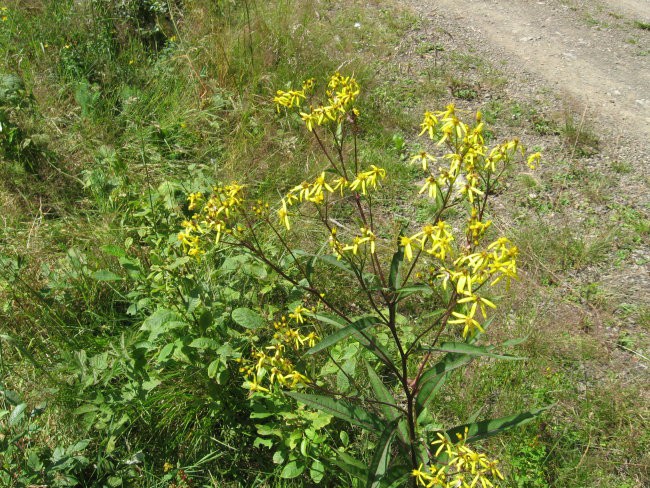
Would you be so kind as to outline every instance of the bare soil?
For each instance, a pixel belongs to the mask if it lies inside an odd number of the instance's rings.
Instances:
[[[650,29],[650,0],[398,0],[399,4],[414,12],[418,21],[396,49],[393,61],[407,66],[406,71],[417,80],[425,83],[427,70],[453,58],[451,53],[464,53],[486,61],[488,68],[470,60],[469,75],[463,75],[477,95],[470,100],[458,99],[457,105],[468,110],[481,108],[499,99],[500,103],[522,103],[557,123],[558,130],[550,135],[513,120],[501,132],[505,136],[520,135],[527,146],[543,150],[547,164],[537,175],[542,189],[531,190],[529,201],[547,198],[553,211],[536,216],[542,223],[557,222],[557,226],[572,229],[589,239],[619,225],[620,208],[630,209],[647,219],[650,214]],[[552,317],[568,307],[594,325],[592,332],[609,352],[604,360],[607,367],[618,371],[619,379],[626,378],[638,385],[650,385],[648,324],[636,314],[625,318],[621,312],[629,303],[647,310],[650,305],[650,240],[643,230],[628,257],[615,261],[620,248],[616,239],[606,245],[608,257],[592,265],[588,264],[554,277],[557,287],[544,312]],[[597,149],[591,154],[579,155],[567,140],[569,126],[579,133],[592,134],[598,139]],[[605,300],[595,304],[588,299],[575,301],[576,290],[594,285],[604,290]],[[585,179],[571,184],[557,184],[559,173],[568,167],[579,170]],[[520,216],[512,215],[501,225],[513,229]],[[632,336],[637,340],[633,347],[624,347],[621,338]],[[582,326],[577,323],[560,326],[579,333]],[[556,205],[563,198],[569,202],[563,207]],[[502,210],[513,202],[504,200]],[[546,266],[540,259],[539,268]]]

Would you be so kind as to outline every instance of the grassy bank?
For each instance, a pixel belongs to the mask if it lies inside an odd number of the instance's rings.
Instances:
[[[406,161],[420,148],[415,138],[424,108],[440,109],[453,100],[467,113],[481,107],[497,141],[521,131],[544,138],[548,161],[541,173],[514,175],[500,197],[503,218],[495,223],[509,233],[522,251],[523,279],[504,295],[498,316],[489,332],[494,339],[527,338],[512,351],[528,359],[515,363],[486,360],[453,379],[431,407],[440,423],[503,415],[535,406],[555,405],[540,420],[482,443],[484,448],[502,460],[506,486],[536,487],[641,486],[648,481],[648,405],[642,394],[643,377],[620,367],[625,361],[641,360],[647,339],[648,309],[607,294],[601,286],[575,278],[592,266],[617,260],[620,269],[635,265],[635,252],[648,238],[648,220],[639,209],[609,200],[600,177],[588,173],[579,155],[597,150],[597,135],[586,133],[568,118],[560,123],[506,99],[503,78],[482,62],[441,43],[423,41],[409,52],[431,61],[426,67],[400,59],[399,45],[419,31],[418,19],[385,1],[374,4],[283,0],[268,4],[256,1],[9,1],[2,12],[0,86],[0,204],[2,208],[0,242],[0,453],[0,486],[305,486],[318,480],[325,486],[356,486],[357,481],[319,460],[329,446],[346,449],[370,464],[376,438],[355,433],[342,423],[296,413],[285,404],[257,405],[243,387],[238,360],[250,352],[251,333],[232,312],[246,307],[271,315],[300,297],[276,273],[248,256],[224,251],[197,262],[184,253],[176,235],[191,214],[186,196],[208,191],[216,182],[237,180],[250,186],[259,198],[275,197],[296,183],[319,174],[324,165],[318,146],[301,127],[300,117],[281,117],[272,101],[275,92],[333,72],[354,73],[363,89],[360,99],[360,153],[365,163],[381,165],[393,175],[385,185],[388,196],[376,204],[399,222],[426,222],[436,211],[422,198],[410,204],[401,196],[416,189],[418,174]],[[569,192],[590,205],[606,207],[614,228],[587,232],[599,213],[587,206],[587,219],[574,226],[567,198]],[[595,332],[604,324],[621,328],[611,343]],[[293,459],[309,459],[303,474],[287,470]],[[608,178],[624,177],[629,167],[622,162]],[[308,431],[314,433],[304,455],[301,441]],[[494,95],[491,102],[481,103],[481,89]],[[346,304],[345,287],[334,300]],[[360,366],[349,373],[365,378]],[[355,351],[337,351],[345,359]],[[620,326],[633,320],[635,329]]]

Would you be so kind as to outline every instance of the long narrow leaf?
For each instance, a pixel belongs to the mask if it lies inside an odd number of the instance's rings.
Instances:
[[[460,425],[446,431],[449,438],[453,440],[457,438],[456,434],[464,435],[467,428],[467,442],[472,442],[486,438],[511,428],[521,426],[535,419],[552,406],[548,406],[542,408],[536,409],[505,417]]]
[[[381,419],[360,407],[351,404],[345,401],[332,398],[327,396],[294,392],[285,392],[289,396],[309,406],[330,414],[338,418],[358,426],[367,430],[374,431],[378,430],[382,425]]]
[[[355,478],[357,478],[365,484],[368,477],[368,466],[352,456],[343,451],[335,451],[337,456],[337,457],[332,460],[337,466]]]
[[[397,402],[384,383],[369,363],[365,362],[369,377],[370,384],[377,400],[382,402],[379,406],[381,411],[385,418],[389,421],[396,419],[399,415],[399,410],[396,408]]]
[[[428,402],[432,399],[442,386],[446,380],[449,373],[455,369],[459,368],[468,364],[473,360],[473,357],[468,355],[447,354],[437,363],[423,374],[419,381],[419,390],[416,399],[416,411],[418,415],[426,406]]]
[[[392,290],[397,290],[400,286],[400,273],[401,263],[403,262],[404,254],[403,249],[400,245],[397,250],[393,255],[391,263],[389,278],[389,285]]]
[[[366,316],[353,321],[352,324],[346,325],[343,328],[324,338],[317,344],[308,350],[305,354],[312,355],[322,350],[332,346],[349,336],[356,333],[360,335],[362,340],[369,342],[359,333],[372,326],[379,323],[379,319],[373,316]],[[339,322],[333,320],[326,316],[316,314],[312,316],[318,320],[328,323],[334,324],[339,328],[342,324]]]
[[[379,488],[381,481],[387,470],[390,462],[390,449],[397,425],[397,419],[387,424],[382,434],[378,443],[371,463],[369,469],[368,475],[367,488]]]
[[[527,358],[508,355],[504,355],[491,352],[492,347],[480,346],[475,346],[475,345],[462,342],[442,342],[441,344],[431,349],[433,350],[443,352],[461,354],[466,354],[472,356],[481,356],[509,360],[523,360]],[[426,350],[429,348],[424,348],[422,349]]]
[[[356,340],[385,364],[389,365],[393,365],[390,354],[377,340],[371,333],[364,329],[370,326],[379,323],[379,318],[372,316],[365,316],[354,320],[350,325],[338,317],[335,317],[323,314],[313,314],[312,317],[322,322],[333,325],[338,328],[342,328],[346,329],[345,335],[352,335]],[[340,341],[344,337],[335,337],[332,341],[336,340]],[[313,354],[314,351],[310,349],[305,354]],[[333,343],[326,344],[325,348],[331,346]],[[323,346],[315,351],[323,350]],[[349,330],[350,334],[346,334]]]

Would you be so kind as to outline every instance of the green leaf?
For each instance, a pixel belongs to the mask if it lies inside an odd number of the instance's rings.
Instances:
[[[396,294],[397,294],[400,300],[405,298],[411,295],[419,293],[426,296],[432,296],[433,292],[430,286],[426,285],[414,285],[400,288],[396,290]]]
[[[384,383],[369,363],[365,362],[369,378],[370,384],[377,400],[382,402],[379,406],[382,413],[387,420],[391,421],[399,417],[400,412],[396,407],[390,406],[398,404],[391,393]]]
[[[407,482],[411,476],[412,467],[404,465],[400,465],[396,466],[391,466],[390,469],[382,479],[381,484],[381,488],[401,488],[407,486]]]
[[[526,358],[509,355],[502,355],[491,352],[493,347],[476,346],[474,345],[462,342],[442,342],[440,345],[433,348],[422,348],[426,350],[433,350],[443,352],[459,354],[464,354],[472,356],[482,356],[500,359],[513,360],[524,360]]]
[[[418,415],[426,406],[430,399],[434,397],[446,380],[450,372],[458,368],[466,365],[473,360],[473,357],[468,355],[448,354],[431,368],[423,373],[419,381],[419,390],[416,399],[416,411]]]
[[[330,414],[345,421],[371,431],[375,431],[382,427],[382,421],[374,415],[359,407],[342,400],[338,400],[327,396],[301,393],[293,391],[290,391],[285,393],[296,400],[309,406]]]
[[[383,431],[378,443],[369,468],[367,484],[367,488],[378,488],[382,479],[386,472],[390,461],[390,448],[397,426],[398,420],[394,420],[388,424]]]
[[[92,278],[98,281],[117,281],[122,280],[122,277],[108,270],[97,270],[92,274]]]
[[[175,346],[175,343],[168,343],[162,348],[157,357],[156,360],[159,363],[165,362],[167,358],[171,355]]]
[[[207,370],[208,377],[212,379],[216,376],[220,368],[221,362],[222,361],[218,359],[211,362],[208,367]]]
[[[343,451],[335,451],[338,456],[331,461],[344,471],[366,484],[367,477],[368,466],[347,453]]]
[[[158,309],[151,315],[145,319],[139,330],[150,333],[148,340],[153,343],[160,335],[176,328],[182,327],[186,325],[186,323],[180,315],[173,311],[166,309]]]
[[[27,407],[27,403],[21,403],[15,407],[11,412],[10,417],[9,415],[8,422],[9,426],[13,426],[19,423],[23,419],[25,410]]]
[[[118,246],[112,245],[105,245],[101,247],[101,249],[104,253],[111,255],[118,258],[125,257],[126,257],[126,253],[123,249]]]
[[[332,346],[349,336],[355,334],[361,336],[361,341],[369,342],[359,332],[380,322],[379,318],[372,316],[367,316],[354,320],[350,325],[345,325],[345,322],[340,322],[320,314],[314,314],[313,317],[322,322],[329,323],[342,328],[318,342],[315,346],[309,349],[305,354],[312,355],[322,350]]]
[[[266,323],[265,319],[260,316],[257,312],[248,308],[243,307],[233,310],[232,314],[232,318],[236,323],[245,328],[250,329],[256,329],[261,327],[265,325]]]
[[[404,252],[402,246],[398,246],[398,250],[393,255],[391,263],[389,278],[389,285],[392,290],[397,290],[400,286],[400,272],[401,264],[404,258]]]
[[[220,347],[220,343],[212,339],[204,337],[200,337],[193,340],[189,345],[190,347],[203,350],[208,349],[216,350]]]
[[[466,441],[469,443],[489,437],[508,429],[524,425],[538,417],[546,410],[552,407],[553,405],[532,410],[513,415],[496,419],[460,425],[446,431],[446,433],[452,440],[457,438],[456,434],[464,435],[467,428],[467,437]]]
[[[325,472],[325,467],[322,462],[318,461],[319,460],[314,460],[311,465],[309,471],[310,476],[313,481],[318,484],[323,479]]]
[[[280,475],[281,478],[288,479],[292,479],[297,477],[301,475],[305,470],[305,466],[302,461],[291,461],[284,467]]]
[[[385,364],[392,363],[389,353],[384,347],[380,345],[376,338],[369,332],[365,330],[367,321],[372,322],[371,326],[381,321],[375,316],[364,316],[353,320],[352,324],[349,324],[342,319],[338,317],[322,314],[313,314],[312,317],[319,321],[333,325],[338,328],[346,328],[352,325],[351,333],[346,335],[352,335],[357,341],[381,360]],[[313,354],[311,348],[305,354]],[[328,339],[326,338],[314,347],[318,347],[321,343]]]

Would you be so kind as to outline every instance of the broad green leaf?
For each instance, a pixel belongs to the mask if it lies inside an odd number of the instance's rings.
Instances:
[[[362,317],[353,321],[350,325],[345,325],[345,322],[340,322],[320,314],[315,314],[313,317],[320,321],[332,324],[338,327],[344,327],[324,338],[305,353],[311,355],[334,345],[345,338],[356,333],[361,336],[360,332],[380,322],[380,321],[377,317],[371,316]],[[361,339],[367,342],[362,335]]]
[[[171,355],[175,346],[175,343],[168,343],[162,348],[157,357],[156,360],[159,363],[165,362],[167,358]]]
[[[180,315],[173,311],[166,309],[158,309],[151,315],[145,319],[140,329],[142,331],[149,332],[149,342],[154,342],[160,335],[176,328],[182,327],[186,325],[186,323]]]
[[[305,466],[303,462],[299,461],[291,461],[284,467],[280,475],[281,478],[288,479],[292,479],[297,477],[301,475],[305,470]]]
[[[232,318],[236,323],[245,328],[250,329],[256,329],[264,326],[266,322],[257,312],[248,308],[243,307],[233,310],[232,314]]]
[[[117,281],[122,280],[122,277],[108,270],[97,270],[92,274],[92,278],[98,281]]]
[[[289,396],[300,402],[329,414],[370,431],[375,431],[382,427],[382,421],[374,415],[360,407],[351,404],[343,400],[336,399],[322,395],[308,394],[291,391],[285,393]]]
[[[387,471],[390,460],[390,447],[396,431],[398,420],[394,420],[387,424],[378,442],[369,468],[367,484],[367,488],[379,488],[381,480]]]
[[[416,399],[416,412],[419,414],[426,406],[429,401],[440,389],[446,380],[449,373],[455,369],[466,365],[473,360],[473,357],[468,355],[448,354],[441,360],[428,370],[424,372],[419,381],[419,390]]]
[[[14,407],[9,416],[8,421],[9,427],[17,424],[23,419],[25,410],[27,407],[27,403],[22,403]]]
[[[552,406],[549,406],[501,418],[460,425],[446,431],[446,433],[452,440],[457,438],[456,434],[464,435],[467,428],[467,442],[469,443],[486,438],[511,428],[525,425],[539,416],[546,410]]]
[[[392,290],[397,290],[400,286],[400,272],[401,264],[404,258],[404,254],[403,249],[401,245],[399,245],[398,250],[393,255],[391,263],[389,278],[389,285]]]
[[[428,349],[455,354],[464,354],[472,356],[482,356],[500,359],[513,360],[524,360],[526,358],[509,355],[503,355],[490,352],[494,347],[477,346],[462,342],[442,342],[440,345],[433,348],[422,348],[425,350],[430,350]]]
[[[208,338],[204,337],[200,337],[194,339],[189,345],[189,347],[200,349],[209,349],[216,350],[220,347],[220,343],[219,343],[213,339]]]
[[[126,251],[119,247],[120,246],[110,245],[106,245],[101,247],[101,250],[105,253],[113,256],[118,258],[125,257],[126,257]]]
[[[314,460],[311,465],[309,470],[310,476],[313,481],[318,484],[323,479],[325,472],[325,467],[322,462],[318,461],[319,460]]]

